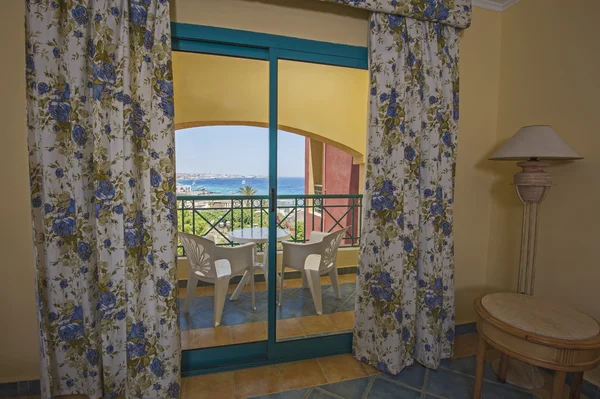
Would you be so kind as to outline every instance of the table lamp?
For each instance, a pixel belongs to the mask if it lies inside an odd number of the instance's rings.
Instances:
[[[523,294],[533,295],[535,278],[535,266],[539,207],[552,185],[552,176],[543,169],[551,165],[543,160],[574,160],[584,158],[567,144],[554,130],[551,126],[543,125],[524,126],[501,147],[493,154],[490,160],[526,160],[517,164],[523,170],[514,175],[514,183],[517,194],[523,205],[523,215],[518,285],[517,292]],[[511,358],[507,381],[518,386],[531,389],[541,387],[543,383],[543,378],[537,370]],[[495,364],[493,368],[497,369],[499,365]]]

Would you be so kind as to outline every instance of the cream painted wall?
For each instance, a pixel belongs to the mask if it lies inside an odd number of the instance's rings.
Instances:
[[[39,369],[37,316],[35,310],[34,277],[31,221],[30,211],[25,103],[25,74],[24,61],[25,57],[24,4],[23,0],[4,0],[0,14],[0,37],[6,38],[2,44],[2,51],[5,62],[0,64],[0,86],[2,90],[0,97],[0,119],[2,123],[0,130],[0,148],[4,149],[0,162],[0,179],[3,183],[4,191],[0,204],[0,253],[2,257],[0,264],[0,317],[3,326],[0,330],[0,383],[13,381],[39,379]]]
[[[502,37],[498,142],[502,143],[514,134],[521,126],[529,124],[550,124],[573,147],[586,158],[581,161],[558,164],[548,169],[552,173],[555,184],[543,204],[539,232],[535,295],[575,307],[600,320],[600,263],[596,253],[599,237],[600,213],[597,208],[600,201],[600,136],[599,132],[600,120],[599,105],[600,81],[598,74],[600,63],[600,25],[596,22],[600,11],[600,2],[593,0],[570,1],[568,7],[562,0],[525,0],[502,14]],[[518,170],[512,162],[498,170],[494,193],[487,285],[499,289],[513,289],[516,283],[521,215],[521,207],[510,185],[512,174]],[[586,373],[586,377],[600,384],[600,368],[592,373]]]

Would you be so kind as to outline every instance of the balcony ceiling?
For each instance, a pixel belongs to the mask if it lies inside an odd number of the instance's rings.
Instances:
[[[474,6],[486,9],[493,11],[503,11],[516,4],[521,0],[473,0],[472,4]]]

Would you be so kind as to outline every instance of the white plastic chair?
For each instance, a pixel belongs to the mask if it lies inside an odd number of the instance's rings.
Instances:
[[[254,269],[254,242],[235,247],[218,247],[211,238],[198,236],[179,232],[178,235],[188,257],[189,265],[187,288],[187,293],[184,305],[184,312],[189,313],[190,304],[195,294],[195,289],[199,280],[210,283],[215,284],[214,299],[214,324],[216,328],[220,323],[225,301],[230,281],[233,276],[241,275],[248,271],[250,275],[252,306],[255,310]]]
[[[302,272],[303,288],[309,286],[317,314],[322,315],[322,300],[320,276],[325,274],[329,274],[334,291],[338,299],[340,298],[339,284],[337,270],[336,260],[339,246],[348,228],[348,227],[331,233],[311,232],[308,243],[304,243],[282,242],[283,246],[283,257],[280,284],[279,297],[279,306],[282,306],[283,300],[284,275],[286,267]]]

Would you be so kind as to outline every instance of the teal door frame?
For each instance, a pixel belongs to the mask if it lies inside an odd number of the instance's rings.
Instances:
[[[178,51],[256,59],[269,62],[269,191],[271,195],[271,210],[269,214],[269,229],[270,235],[269,258],[272,263],[276,261],[276,242],[274,241],[276,225],[277,172],[278,80],[278,60],[288,60],[362,69],[368,69],[368,53],[366,47],[352,46],[260,33],[205,26],[177,23],[172,23],[172,50]],[[270,265],[268,283],[268,339],[265,341],[202,349],[183,350],[181,370],[182,375],[186,376],[282,362],[351,352],[352,344],[352,337],[350,333],[280,342],[276,342],[276,265]]]

